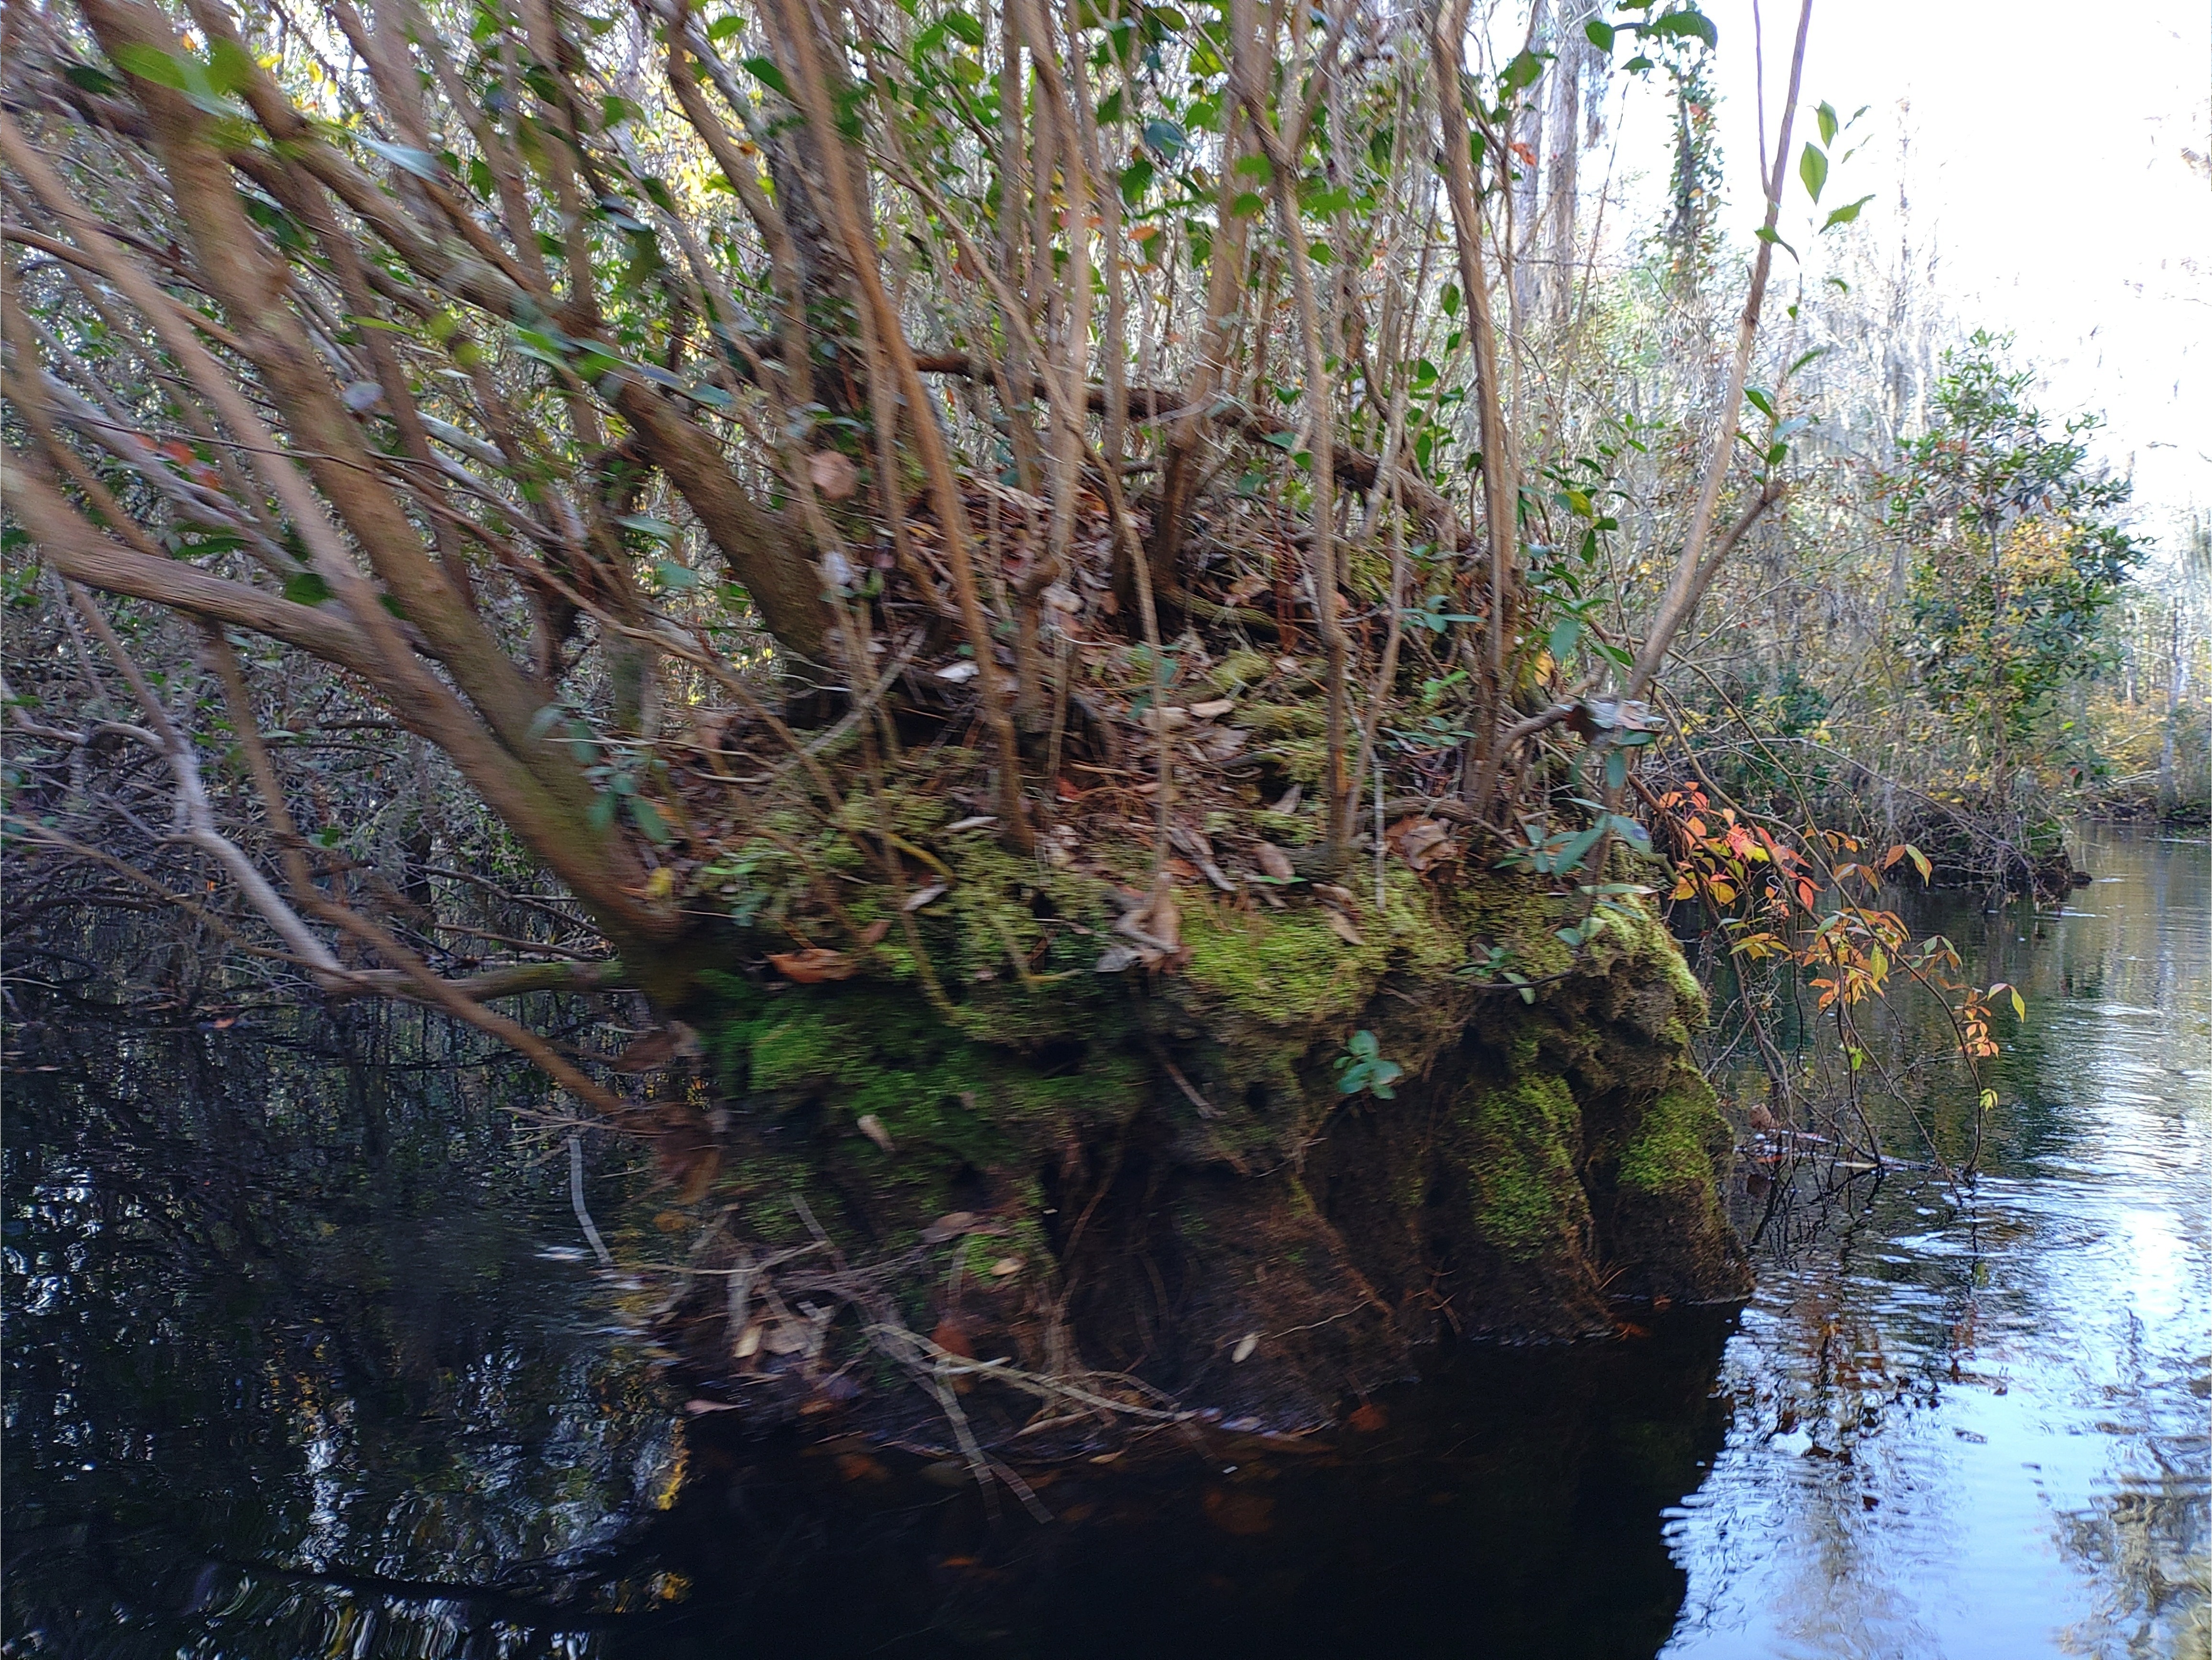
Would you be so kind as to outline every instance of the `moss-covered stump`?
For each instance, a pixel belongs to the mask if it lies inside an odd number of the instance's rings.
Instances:
[[[1415,1347],[1452,1334],[1559,1340],[1606,1335],[1615,1298],[1717,1300],[1743,1293],[1746,1267],[1717,1200],[1729,1136],[1687,1047],[1704,1002],[1665,931],[1647,912],[1624,913],[1575,956],[1553,935],[1574,906],[1520,878],[1476,872],[1441,885],[1394,866],[1378,910],[1373,893],[1226,897],[1197,884],[1176,890],[1182,952],[1164,968],[1099,970],[1137,894],[1097,875],[1009,856],[980,835],[939,835],[947,891],[913,913],[915,931],[848,918],[877,942],[831,964],[838,977],[798,982],[767,911],[691,1012],[705,1031],[728,1118],[720,1178],[701,1201],[760,1250],[829,1242],[882,1289],[876,1306],[948,1347],[1060,1376],[1084,1369],[1132,1372],[1183,1403],[1282,1428],[1329,1419],[1346,1399],[1407,1375]],[[772,1339],[799,1316],[752,1301],[747,1332],[710,1331],[694,1351],[708,1370],[869,1375],[857,1334],[799,1352]],[[1347,1042],[1363,1030],[1401,1071],[1390,1099],[1340,1088]],[[1459,970],[1502,945],[1531,989],[1481,985]]]

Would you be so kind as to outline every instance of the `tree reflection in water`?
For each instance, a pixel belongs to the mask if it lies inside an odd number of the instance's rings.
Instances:
[[[746,1444],[711,1417],[688,1422],[649,1346],[624,1323],[625,1284],[580,1260],[559,1163],[546,1164],[506,1110],[526,1080],[455,1049],[437,1025],[392,1012],[277,1031],[129,1031],[82,1018],[18,1030],[5,1128],[9,1304],[7,1615],[17,1652],[70,1655],[725,1654],[775,1639],[818,1654],[1372,1650],[1459,1653],[1474,1629],[1494,1654],[1645,1657],[1666,1639],[1686,1584],[1661,1535],[1660,1510],[1696,1486],[1726,1430],[1711,1385],[1727,1322],[1698,1315],[1607,1348],[1463,1353],[1429,1384],[1380,1396],[1335,1455],[1250,1456],[1229,1441],[1137,1474],[1082,1462],[1036,1478],[1054,1523],[989,1519],[966,1476],[832,1438],[802,1449]],[[629,1207],[602,1182],[602,1222],[653,1209],[638,1171]],[[642,1227],[608,1226],[619,1250],[645,1251]]]
[[[6,1122],[8,1627],[23,1651],[136,1654],[452,1651],[506,1603],[629,1602],[650,1595],[650,1577],[609,1586],[605,1560],[675,1475],[670,1416],[635,1343],[606,1334],[593,1279],[545,1250],[574,1232],[557,1189],[494,1098],[528,1085],[517,1073],[474,1066],[439,1026],[398,1011],[281,1033],[44,1025],[17,1031]],[[491,1602],[441,1602],[444,1590],[490,1585],[505,1594]]]
[[[1741,1320],[1670,1315],[1648,1335],[1591,1349],[1463,1351],[1425,1385],[1381,1395],[1333,1453],[1296,1459],[1224,1444],[1152,1471],[1071,1462],[1036,1482],[1055,1522],[990,1521],[964,1473],[842,1438],[819,1420],[805,1448],[745,1443],[717,1415],[691,1419],[630,1319],[645,1299],[580,1250],[564,1175],[509,1114],[532,1086],[405,1013],[157,1033],[56,1014],[14,1030],[6,1111],[8,1653],[136,1657],[552,1654],[668,1660],[750,1653],[1593,1656],[2209,1656],[2206,1330],[2212,1326],[2212,1025],[2208,851],[2109,842],[2088,850],[2100,883],[2065,918],[1946,919],[1984,977],[2021,982],[2033,1006],[2006,1059],[1984,1177],[1969,1194],[1911,1169],[1874,1179],[1810,1168],[1796,1203],[1776,1204],[1747,1177],[1740,1214],[1765,1223],[1758,1298]],[[621,1259],[666,1258],[645,1161],[601,1173],[593,1201]],[[1917,1106],[1949,1156],[1972,1127],[1934,1086]],[[1916,1151],[1910,1116],[1881,1125],[1892,1151]]]

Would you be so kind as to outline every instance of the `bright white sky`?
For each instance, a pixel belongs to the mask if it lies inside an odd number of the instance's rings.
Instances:
[[[2107,0],[2098,5],[2027,0],[1998,9],[1962,0],[1815,0],[1803,86],[1806,110],[1825,98],[1845,115],[1866,104],[1874,143],[1828,182],[1824,206],[1875,193],[1858,223],[1883,249],[1895,247],[1900,194],[1909,195],[1913,241],[1939,251],[1936,284],[1944,312],[1960,325],[2013,332],[2020,357],[2042,370],[2039,404],[2054,416],[2085,410],[2105,414],[2104,459],[2134,475],[2141,526],[2170,548],[2189,513],[2212,514],[2212,4],[2206,0]],[[1717,80],[1732,238],[1746,245],[1759,216],[1751,0],[1704,0],[1720,32]],[[1770,125],[1778,115],[1797,8],[1790,0],[1763,0]],[[1804,197],[1793,162],[1782,233],[1812,259]],[[1896,133],[1910,132],[1908,173],[1900,179]],[[1791,147],[1814,135],[1802,120]]]

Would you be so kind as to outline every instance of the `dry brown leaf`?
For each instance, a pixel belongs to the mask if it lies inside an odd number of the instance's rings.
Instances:
[[[908,912],[918,910],[942,897],[948,890],[948,885],[938,881],[911,894],[903,901],[902,909]]]
[[[896,1147],[891,1137],[878,1115],[869,1113],[860,1116],[856,1122],[856,1128],[886,1154],[895,1154]]]
[[[1387,843],[1419,873],[1458,857],[1459,850],[1445,825],[1432,818],[1418,817],[1399,820],[1384,832]]]
[[[849,979],[856,970],[856,965],[844,952],[823,947],[811,947],[792,953],[769,953],[769,959],[785,977],[802,985]]]
[[[1347,945],[1356,946],[1364,946],[1364,938],[1356,924],[1348,916],[1339,911],[1328,909],[1324,912],[1328,924],[1333,932]]]
[[[808,473],[815,489],[823,495],[835,500],[845,500],[854,495],[857,487],[857,469],[850,459],[836,451],[823,451],[812,453],[808,459]]]
[[[1285,881],[1295,879],[1295,871],[1286,854],[1279,848],[1271,842],[1262,842],[1257,847],[1256,856],[1263,873],[1276,880]]]
[[[1192,703],[1188,712],[1194,718],[1200,720],[1214,720],[1231,713],[1235,708],[1235,701],[1229,698]]]
[[[1243,749],[1250,735],[1245,729],[1236,727],[1219,728],[1206,739],[1201,751],[1205,760],[1218,763],[1230,760]]]
[[[973,1230],[980,1219],[975,1213],[963,1210],[945,1213],[921,1230],[920,1237],[922,1243],[928,1244],[940,1243]]]
[[[1024,1266],[1023,1259],[1012,1256],[997,1260],[993,1263],[990,1272],[994,1277],[1006,1278],[1018,1273]]]
[[[866,927],[859,936],[860,944],[871,947],[881,942],[888,933],[890,924],[889,918],[880,918]]]

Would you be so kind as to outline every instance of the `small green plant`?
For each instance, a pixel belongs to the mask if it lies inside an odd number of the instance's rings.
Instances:
[[[1524,1003],[1533,1005],[1537,993],[1528,979],[1509,966],[1513,956],[1511,946],[1498,944],[1478,952],[1467,964],[1462,965],[1455,972],[1483,986],[1509,985],[1516,988]]]
[[[1340,1092],[1349,1097],[1364,1091],[1384,1101],[1395,1098],[1392,1084],[1403,1074],[1400,1063],[1381,1056],[1377,1040],[1371,1031],[1363,1029],[1352,1035],[1346,1052],[1335,1063],[1340,1073]]]

